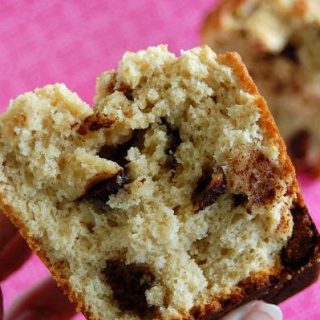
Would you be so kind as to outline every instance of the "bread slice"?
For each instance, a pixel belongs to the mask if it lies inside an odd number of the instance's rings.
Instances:
[[[135,53],[125,53],[117,71],[103,73],[98,79],[95,106],[93,110],[63,85],[50,85],[18,97],[0,119],[0,207],[17,226],[24,237],[49,268],[57,281],[88,319],[218,319],[226,312],[249,300],[260,298],[278,302],[316,280],[319,264],[319,236],[303,202],[292,165],[264,100],[260,95],[237,54],[229,53],[218,56],[206,46],[183,52],[179,58],[167,51],[166,46],[159,46]]]
[[[320,175],[320,89],[319,85],[320,77],[320,0],[225,0],[210,14],[203,25],[202,40],[218,52],[233,50],[238,51],[262,94],[266,99],[273,115],[287,146],[296,168],[308,171],[316,175]]]

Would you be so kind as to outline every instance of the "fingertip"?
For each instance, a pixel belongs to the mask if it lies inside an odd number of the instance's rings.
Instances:
[[[282,312],[280,308],[276,305],[263,302],[264,301],[260,301],[256,304],[255,304],[251,312],[242,320],[254,320],[258,319],[265,320],[282,320],[283,318]]]
[[[256,319],[263,320],[281,320],[283,319],[281,310],[278,306],[271,304],[266,303],[262,301],[253,301],[233,311],[224,317],[223,320],[258,320]]]

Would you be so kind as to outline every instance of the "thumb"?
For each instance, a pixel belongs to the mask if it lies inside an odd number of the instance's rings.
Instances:
[[[281,309],[277,306],[272,304],[268,304],[262,301],[253,301],[233,311],[224,317],[222,320],[258,320],[256,319],[263,320],[282,320],[282,314]]]

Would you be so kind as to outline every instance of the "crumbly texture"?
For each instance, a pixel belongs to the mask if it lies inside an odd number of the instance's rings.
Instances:
[[[57,280],[68,291],[69,296],[90,319],[204,319],[203,315],[223,309],[223,301],[235,295],[246,295],[244,283],[262,284],[283,271],[283,247],[289,248],[285,256],[290,263],[299,249],[299,242],[290,243],[290,236],[295,233],[292,211],[297,205],[304,207],[292,165],[264,100],[260,95],[237,54],[231,53],[218,56],[206,46],[181,53],[179,58],[169,52],[164,45],[133,53],[126,53],[116,71],[103,73],[98,79],[94,110],[63,85],[51,85],[20,96],[10,104],[8,111],[0,117],[0,206],[18,227],[31,246],[47,264]],[[302,252],[312,252],[311,247],[306,244]]]
[[[282,135],[286,142],[289,153],[298,169],[306,170],[316,175],[320,175],[320,107],[320,89],[319,85],[320,77],[320,0],[225,0],[208,17],[204,24],[202,32],[202,40],[218,52],[233,50],[238,51],[262,94],[266,99]]]

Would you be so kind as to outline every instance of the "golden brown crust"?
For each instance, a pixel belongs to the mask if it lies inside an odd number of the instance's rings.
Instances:
[[[284,169],[286,173],[290,173],[295,172],[295,170],[290,159],[287,155],[286,150],[286,146],[283,140],[280,135],[279,131],[271,114],[268,108],[267,104],[265,100],[260,94],[246,67],[243,63],[239,54],[235,52],[227,52],[229,53],[222,54],[218,56],[218,61],[221,63],[231,67],[234,71],[245,91],[257,96],[257,103],[261,113],[261,117],[259,121],[259,125],[264,129],[265,139],[274,141],[275,145],[279,146],[280,153],[279,155],[281,163],[284,165]],[[296,189],[296,192],[299,193],[300,189]]]
[[[203,320],[212,320],[219,319],[227,313],[236,308],[250,301],[260,299],[270,303],[277,304],[290,297],[316,281],[319,275],[320,269],[320,237],[304,205],[300,193],[292,211],[298,232],[294,232],[286,247],[283,250],[281,259],[282,263],[281,269],[270,276],[270,274],[261,274],[245,279],[238,284],[236,289],[227,298],[222,298],[218,301],[214,301],[210,304],[194,307],[192,311],[194,319]],[[288,251],[289,260],[286,259],[285,251]]]
[[[231,294],[228,298],[221,301],[219,309],[217,306],[217,302],[207,305],[195,308],[193,311],[195,319],[202,320],[214,320],[219,319],[229,312],[252,300],[263,300],[270,303],[277,304],[288,298],[315,282],[319,276],[320,266],[320,237],[315,228],[313,222],[311,225],[314,229],[314,250],[312,255],[307,262],[297,269],[295,268],[285,267],[276,275],[268,277],[249,278],[238,284],[239,289]],[[304,212],[305,216],[309,218],[307,211]]]
[[[276,125],[273,117],[268,108],[267,104],[265,100],[261,95],[253,80],[249,74],[247,68],[243,63],[239,54],[235,52],[227,52],[229,53],[222,54],[218,56],[218,60],[222,63],[229,66],[234,70],[245,90],[247,90],[249,93],[257,95],[258,103],[260,110],[262,116],[259,121],[259,125],[264,129],[265,137],[266,141],[267,140],[271,139],[275,144],[279,146],[279,152],[280,150],[279,158],[283,166],[284,174],[295,172],[295,169],[290,159],[287,155],[286,146],[284,141],[281,137],[278,129]],[[301,205],[305,206],[304,201],[302,197],[300,187],[296,179],[295,178],[292,182],[291,188],[287,188],[289,193],[295,193],[299,200],[298,200]]]

